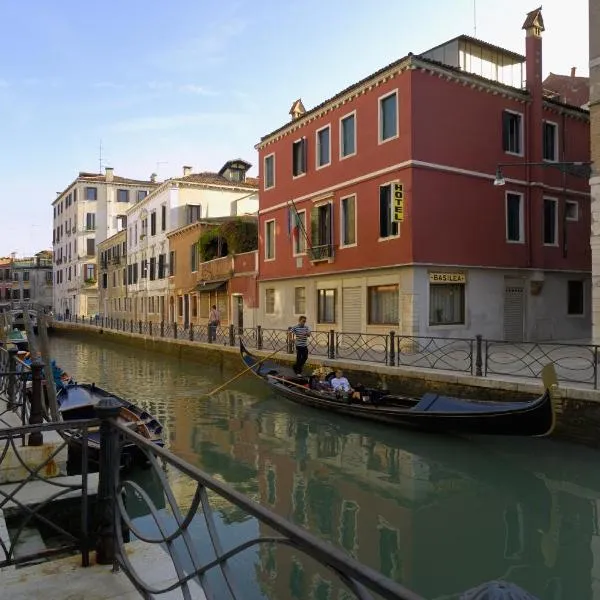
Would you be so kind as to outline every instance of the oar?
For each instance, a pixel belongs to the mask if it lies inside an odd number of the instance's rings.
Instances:
[[[231,383],[239,378],[246,373],[254,369],[258,365],[262,363],[272,357],[276,354],[282,351],[281,347],[270,354],[262,358],[252,365],[247,367],[235,376],[209,393],[204,395],[208,397],[213,395],[224,388]]]
[[[283,378],[271,375],[269,375],[270,378],[284,383],[287,385],[291,385],[302,388],[306,391],[306,386],[301,384],[296,383]]]

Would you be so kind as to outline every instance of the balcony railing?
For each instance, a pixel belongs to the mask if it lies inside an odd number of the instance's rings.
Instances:
[[[308,254],[311,261],[317,261],[331,259],[334,255],[334,249],[332,244],[324,244],[326,245],[313,246],[308,249]]]

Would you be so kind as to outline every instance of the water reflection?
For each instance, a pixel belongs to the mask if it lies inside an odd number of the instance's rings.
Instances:
[[[484,581],[506,577],[542,600],[600,600],[600,537],[598,519],[600,491],[595,452],[542,440],[467,440],[414,434],[329,416],[268,396],[261,382],[244,378],[215,398],[202,398],[200,393],[217,385],[230,374],[212,373],[192,364],[110,346],[103,347],[53,340],[55,357],[81,380],[94,381],[145,406],[164,422],[173,452],[345,550],[349,554],[429,598],[449,598]],[[297,552],[263,546],[258,553],[257,584],[251,597],[286,598],[346,598],[341,584],[332,574]],[[246,517],[223,502],[220,511],[223,523],[244,523]],[[185,505],[194,493],[188,482],[175,480],[176,497]]]

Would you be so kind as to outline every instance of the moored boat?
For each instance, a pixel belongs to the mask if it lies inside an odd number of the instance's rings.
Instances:
[[[466,434],[509,435],[528,436],[546,436],[551,434],[555,426],[555,415],[553,399],[548,385],[543,393],[537,398],[529,401],[495,402],[462,399],[433,393],[426,393],[420,398],[392,394],[387,391],[373,388],[360,388],[359,394],[341,395],[315,387],[315,378],[295,375],[290,368],[278,364],[271,360],[262,361],[250,354],[240,339],[240,352],[243,362],[274,391],[280,395],[299,404],[367,420],[430,431]],[[546,371],[554,373],[551,364]]]

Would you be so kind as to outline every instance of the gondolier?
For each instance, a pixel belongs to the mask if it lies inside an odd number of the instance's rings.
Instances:
[[[308,339],[311,335],[310,329],[306,324],[306,316],[300,316],[297,325],[288,328],[288,336],[295,335],[296,361],[293,367],[294,372],[298,375],[302,374],[303,367],[308,358]]]

